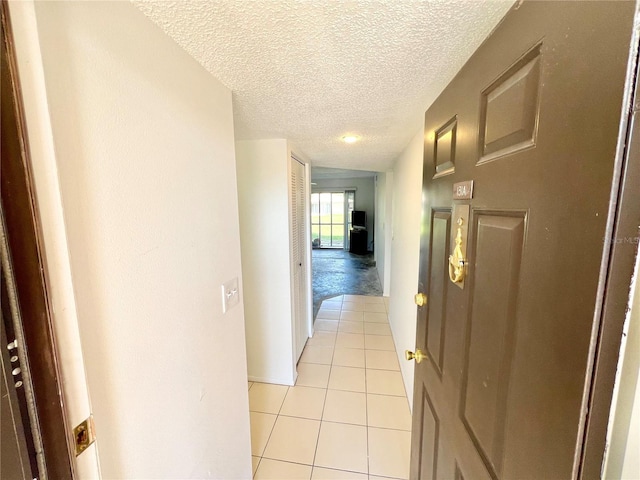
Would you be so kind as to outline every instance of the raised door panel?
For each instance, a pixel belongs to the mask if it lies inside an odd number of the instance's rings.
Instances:
[[[522,258],[525,227],[525,214],[520,212],[497,214],[476,211],[474,233],[471,245],[473,253],[471,271],[471,294],[465,353],[464,375],[460,413],[461,419],[493,478],[502,478],[507,398],[509,391],[511,367],[515,348],[514,342],[518,316],[517,309],[520,267]]]
[[[481,94],[480,136],[479,134],[481,163],[534,146],[538,121],[541,62],[540,52],[542,44],[538,44],[517,61]]]
[[[450,241],[451,219],[451,210],[434,210],[432,214],[431,237],[430,246],[431,258],[430,263],[427,320],[426,338],[423,344],[427,346],[427,351],[439,375],[442,375],[444,356],[446,307],[447,303],[446,299],[448,283],[448,261]]]
[[[434,133],[434,162],[436,173],[434,178],[453,173],[455,170],[455,161],[457,133],[457,117],[454,116],[436,131]]]
[[[439,436],[439,420],[436,414],[426,389],[422,389],[420,411],[422,415],[420,438],[420,444],[421,460],[419,466],[419,471],[417,477],[421,480],[428,480],[437,478],[437,472]]]

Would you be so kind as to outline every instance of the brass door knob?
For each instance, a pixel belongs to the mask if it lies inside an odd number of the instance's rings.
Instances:
[[[414,301],[417,306],[421,307],[427,304],[427,297],[425,294],[421,293],[417,293],[414,297]]]
[[[426,356],[421,350],[417,349],[416,349],[415,353],[408,350],[405,351],[405,356],[406,360],[410,361],[411,360],[415,360],[418,364],[422,362],[422,360],[426,358]]]

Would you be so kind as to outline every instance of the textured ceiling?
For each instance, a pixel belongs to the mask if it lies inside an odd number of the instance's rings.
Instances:
[[[381,171],[387,170],[415,133],[427,108],[507,11],[513,1],[481,0],[463,1],[373,0],[348,1],[302,0],[133,0],[137,7],[233,92],[236,139],[287,138],[316,166]],[[360,135],[361,141],[348,145],[339,139],[348,132]]]

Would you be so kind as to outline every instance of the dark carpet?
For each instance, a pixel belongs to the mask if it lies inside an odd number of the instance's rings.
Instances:
[[[312,280],[313,288],[314,320],[322,301],[327,298],[345,294],[382,296],[382,289],[374,259],[373,254],[361,255],[352,254],[342,249],[313,249],[312,254]]]

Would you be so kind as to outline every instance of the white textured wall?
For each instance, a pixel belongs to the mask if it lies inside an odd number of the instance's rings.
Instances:
[[[231,92],[227,90],[128,2],[37,2],[36,9],[46,85],[85,364],[99,442],[99,455],[103,478],[249,478],[251,474],[243,304],[222,315],[220,283],[241,274]]]
[[[384,207],[384,203],[386,196],[386,173],[377,173],[375,180],[375,210],[376,220],[374,228],[376,243],[376,247],[374,253],[375,262],[383,292],[388,295],[388,292],[384,292],[385,260],[385,237],[384,233],[386,224],[386,212]]]
[[[375,192],[374,177],[360,178],[313,179],[312,181],[317,184],[312,187],[312,192],[333,191],[341,191],[347,188],[356,187],[355,200],[355,210],[363,210],[367,212],[368,249],[371,251],[373,247],[375,228]]]
[[[389,296],[390,294],[391,282],[391,270],[392,256],[391,252],[392,244],[393,222],[393,199],[394,193],[393,189],[394,183],[393,171],[386,172],[386,192],[384,205],[385,213],[384,244],[385,255],[384,262],[384,278],[381,278],[384,295]]]
[[[422,126],[395,162],[393,170],[393,226],[391,252],[391,274],[389,316],[391,327],[405,385],[410,404],[413,399],[414,362],[407,362],[403,356],[405,349],[414,350],[416,335],[416,307],[413,298],[417,290],[419,271],[419,260],[423,155],[423,130]]]
[[[376,265],[384,296],[388,296],[390,289],[391,249],[392,215],[393,181],[393,172],[382,172],[377,174],[376,189],[376,215],[375,234],[376,242],[375,255]]]
[[[236,143],[236,148],[244,288],[248,295],[245,310],[248,375],[251,380],[292,385],[295,379],[295,369],[293,361],[292,310],[289,231],[289,151],[286,139],[242,141]]]

